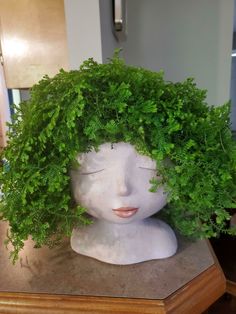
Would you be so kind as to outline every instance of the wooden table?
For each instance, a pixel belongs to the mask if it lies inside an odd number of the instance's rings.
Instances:
[[[155,260],[127,266],[110,265],[75,253],[70,248],[69,239],[65,239],[61,246],[50,250],[49,248],[34,249],[32,241],[27,241],[24,251],[22,251],[20,259],[14,267],[8,259],[9,253],[1,243],[0,258],[0,313],[13,314],[31,313],[38,314],[90,313],[107,314],[115,313],[123,314],[127,313],[132,314],[170,313],[177,314],[200,314],[206,309],[225,292],[225,280],[224,275],[212,251],[208,241],[200,241],[192,242],[178,236],[179,246],[177,254],[173,257],[162,260]],[[2,244],[6,230],[6,224],[0,222],[0,240]]]

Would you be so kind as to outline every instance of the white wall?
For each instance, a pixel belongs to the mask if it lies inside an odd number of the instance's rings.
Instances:
[[[69,69],[78,69],[82,62],[88,58],[93,57],[97,62],[102,62],[102,53],[101,34],[100,13],[99,0],[64,0],[65,13],[67,33],[67,37],[69,54]]]
[[[231,79],[231,92],[232,110],[231,115],[232,129],[235,130],[236,130],[236,57],[234,57],[233,59],[232,57],[232,62]]]
[[[236,130],[236,57],[233,57],[232,59],[231,72],[231,107],[232,105],[231,116],[232,128],[235,132]],[[233,43],[233,47],[234,53],[236,50],[236,0],[234,0],[234,30]]]
[[[97,62],[105,62],[113,55],[114,51],[119,45],[113,33],[112,0],[64,0],[65,13],[69,56],[69,63],[70,69],[78,69],[82,62],[92,56]]]
[[[188,77],[195,77],[199,87],[208,90],[208,102],[215,105],[223,103],[229,99],[230,81],[230,69],[232,40],[233,18],[233,0],[144,0],[127,0],[127,31],[128,35],[127,40],[123,45],[125,59],[130,64],[142,66],[158,71],[163,68],[165,75],[165,79],[173,81],[181,81]]]
[[[156,71],[163,69],[165,73],[165,80],[181,81],[189,77],[194,77],[199,87],[208,90],[208,104],[217,105],[226,102],[230,97],[231,48],[232,43],[234,0],[126,0],[127,8],[127,40],[121,43],[117,42],[112,32],[112,0],[65,0],[65,7],[70,65],[70,69],[77,69],[84,60],[91,57],[100,62],[105,62],[107,58],[111,57],[115,48],[121,46],[123,50],[122,55],[128,64],[146,67]]]

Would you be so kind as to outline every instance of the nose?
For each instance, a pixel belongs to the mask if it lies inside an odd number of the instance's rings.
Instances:
[[[130,194],[132,189],[130,181],[127,175],[125,173],[123,174],[118,176],[116,183],[117,193],[120,196],[126,196]]]

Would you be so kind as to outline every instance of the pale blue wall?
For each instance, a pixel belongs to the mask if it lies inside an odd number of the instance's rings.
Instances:
[[[157,71],[163,69],[165,73],[165,79],[173,81],[181,81],[188,77],[195,77],[199,87],[208,90],[208,102],[213,105],[218,105],[230,99],[230,92],[231,53],[232,45],[233,19],[233,0],[144,0],[127,0],[127,41],[123,43],[124,53],[125,58],[128,63],[136,65],[140,65]]]
[[[82,61],[91,56],[101,62],[105,62],[107,57],[111,56],[115,48],[122,47],[123,51],[122,55],[128,64],[146,67],[156,71],[164,70],[166,80],[181,81],[189,77],[194,77],[199,87],[208,90],[207,102],[212,105],[218,105],[230,100],[231,59],[233,24],[234,0],[126,0],[127,8],[127,40],[119,44],[112,33],[112,6],[110,0],[65,0],[65,6],[68,36],[68,43],[70,59],[72,68],[78,68]],[[231,91],[233,98],[235,82],[233,81]]]
[[[233,57],[232,59],[232,63],[231,80],[231,102],[232,108],[231,115],[232,129],[236,131],[236,57]]]

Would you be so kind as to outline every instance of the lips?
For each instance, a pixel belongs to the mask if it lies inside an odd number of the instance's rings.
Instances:
[[[113,209],[113,211],[118,217],[125,218],[129,218],[136,214],[138,210],[138,208],[130,207],[120,207],[122,208]]]

